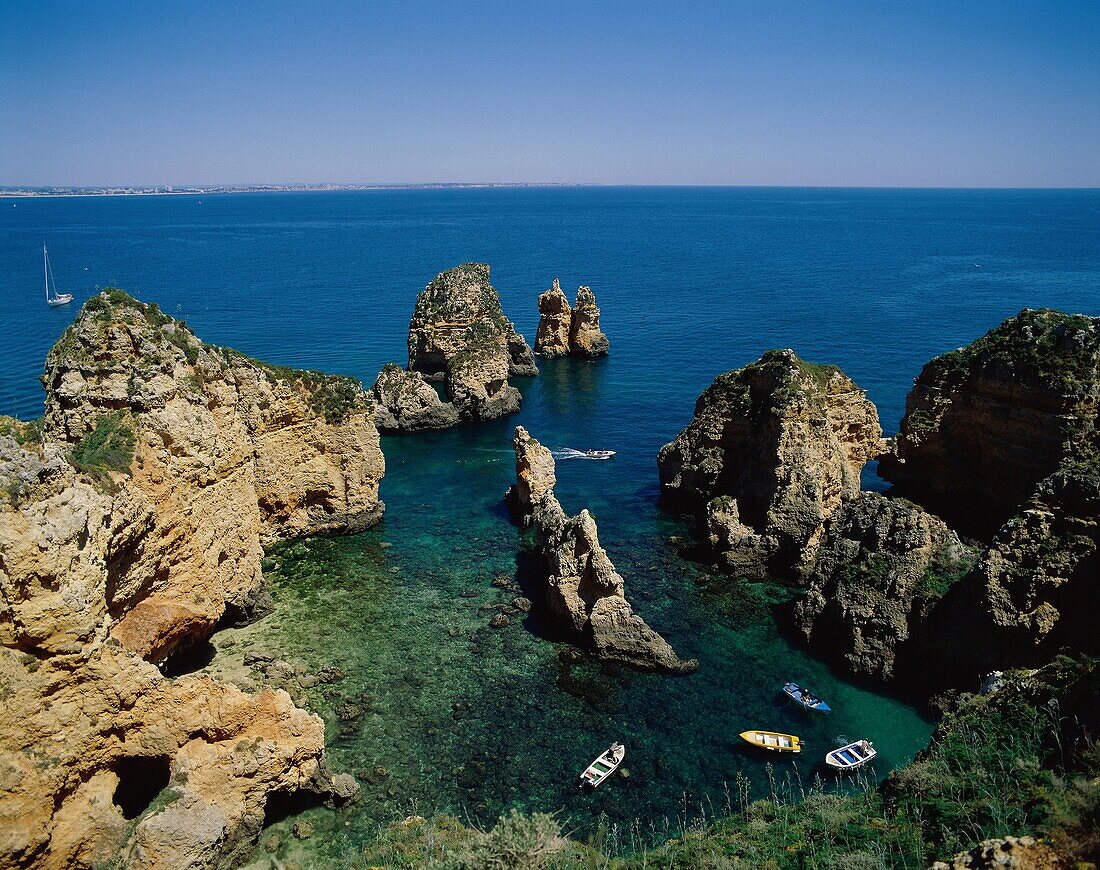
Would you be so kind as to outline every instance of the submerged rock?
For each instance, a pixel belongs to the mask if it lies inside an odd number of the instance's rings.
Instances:
[[[1097,453],[1096,417],[1100,394],[1100,319],[1045,309],[1026,309],[964,348],[937,357],[925,365],[910,392],[894,452],[880,460],[880,474],[895,484],[897,492],[919,502],[957,528],[987,538],[1027,500],[1037,485],[1065,463]]]
[[[408,370],[422,373],[426,378],[444,381],[451,402],[462,420],[486,420],[515,412],[520,406],[520,393],[508,383],[509,376],[533,376],[537,374],[530,348],[501,310],[499,295],[489,282],[489,265],[468,263],[440,273],[418,296],[409,330]]]
[[[374,422],[380,431],[401,431],[410,432],[432,429],[448,428],[459,423],[459,415],[453,404],[443,402],[436,391],[419,372],[405,370],[395,364],[391,363],[384,366],[371,389],[371,395],[375,402]]]
[[[633,612],[624,595],[624,582],[599,543],[596,524],[586,509],[573,518],[566,515],[554,494],[554,465],[551,453],[521,427],[516,428],[514,442],[518,480],[506,497],[517,521],[534,528],[536,543],[535,557],[544,576],[542,590],[547,611],[573,641],[592,648],[600,659],[650,670],[685,673],[695,670],[699,662],[681,660],[666,641]]]
[[[862,390],[836,367],[806,363],[789,349],[766,352],[756,363],[719,376],[699,397],[692,422],[675,440],[661,448],[658,461],[663,503],[696,516],[703,526],[715,560],[733,571],[749,576],[809,572],[829,517],[842,503],[857,496],[863,465],[882,451],[884,443],[876,409]]]
[[[46,413],[40,427],[0,420],[0,556],[0,682],[5,688],[5,713],[0,722],[0,856],[21,866],[94,866],[114,860],[145,866],[229,866],[242,860],[259,834],[269,793],[332,788],[333,776],[323,769],[324,727],[320,718],[296,708],[282,690],[249,695],[205,677],[164,678],[153,663],[206,637],[225,614],[255,615],[260,605],[262,546],[297,535],[362,530],[382,515],[377,488],[385,467],[368,397],[354,380],[266,365],[225,348],[204,344],[183,323],[111,289],[90,300],[48,356],[45,373]]]
[[[599,328],[600,311],[596,304],[595,296],[589,287],[579,286],[575,304],[572,308],[558,281],[555,277],[552,287],[538,297],[540,320],[536,337],[535,351],[550,358],[570,355],[587,358],[606,356],[609,350],[609,339]]]

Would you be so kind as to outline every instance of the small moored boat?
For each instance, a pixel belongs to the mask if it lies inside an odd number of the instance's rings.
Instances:
[[[611,745],[609,749],[593,761],[579,777],[578,788],[589,791],[594,789],[609,777],[618,769],[625,757],[625,746],[616,742]]]
[[[856,769],[866,764],[876,757],[877,753],[872,744],[869,740],[863,739],[839,748],[827,753],[825,761],[830,768],[841,771]]]
[[[801,745],[799,737],[776,732],[756,730],[741,732],[740,737],[749,744],[766,750],[784,753],[801,753]]]
[[[783,693],[804,708],[810,710],[823,713],[827,713],[831,712],[830,706],[825,702],[797,684],[792,681],[787,681],[783,687]]]
[[[45,244],[43,244],[44,281],[46,301],[49,306],[54,307],[64,305],[70,303],[74,296],[70,293],[59,294],[56,289],[52,269]]]

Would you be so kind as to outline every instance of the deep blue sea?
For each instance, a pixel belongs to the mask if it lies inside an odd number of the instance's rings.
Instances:
[[[333,763],[365,781],[364,800],[347,815],[317,814],[331,848],[351,853],[380,820],[412,812],[450,811],[488,822],[507,807],[560,811],[573,829],[585,831],[601,813],[623,827],[639,819],[654,827],[723,803],[726,784],[746,775],[759,796],[768,790],[766,764],[738,746],[737,733],[749,726],[793,730],[810,742],[797,774],[810,779],[823,753],[842,737],[872,737],[880,751],[878,776],[904,762],[927,741],[933,724],[906,703],[852,684],[786,641],[769,612],[744,594],[716,595],[669,539],[690,534],[684,522],[657,509],[656,452],[689,421],[696,395],[719,373],[743,365],[771,347],[792,347],[807,360],[837,364],[870,393],[888,433],[896,431],[911,382],[929,357],[965,344],[1026,305],[1100,314],[1100,192],[703,188],[527,188],[113,198],[0,199],[0,412],[28,418],[41,414],[40,374],[45,353],[96,287],[115,284],[187,321],[200,337],[276,363],[354,375],[369,385],[385,361],[405,362],[407,323],[418,291],[441,269],[467,261],[488,261],[506,313],[533,342],[537,296],[557,276],[571,298],[580,283],[595,290],[612,356],[601,362],[540,361],[541,378],[515,381],[524,393],[524,409],[508,420],[441,433],[386,439],[385,521],[369,533],[275,552],[268,567],[278,610],[256,626],[219,633],[211,672],[240,673],[242,649],[261,644],[306,667],[335,662],[350,672],[335,692],[307,691],[304,701],[326,717]],[[489,581],[515,571],[519,537],[499,501],[513,474],[509,437],[518,422],[549,446],[618,450],[611,462],[559,461],[559,497],[569,512],[589,507],[637,610],[683,654],[703,661],[695,676],[669,678],[563,662],[563,648],[537,637],[518,622],[498,631],[477,607],[508,599]],[[629,776],[584,797],[571,790],[576,772],[614,738],[627,743]],[[834,703],[834,716],[812,720],[784,706],[775,693],[787,676],[797,677]],[[78,298],[72,306],[49,310],[42,300],[41,245],[48,244],[59,289]],[[360,714],[342,722],[335,711],[349,702]],[[870,470],[865,485],[882,486]]]

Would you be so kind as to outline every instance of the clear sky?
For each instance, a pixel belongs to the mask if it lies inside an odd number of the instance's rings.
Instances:
[[[167,2],[0,0],[0,184],[63,185],[301,182],[541,182],[689,184],[972,186],[1100,186],[1100,0],[900,2],[683,2],[417,2]]]

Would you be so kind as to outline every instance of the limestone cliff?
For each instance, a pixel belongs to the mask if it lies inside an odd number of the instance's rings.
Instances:
[[[508,381],[509,376],[533,376],[538,374],[530,348],[501,310],[499,295],[489,283],[489,265],[469,263],[442,272],[419,294],[410,324],[408,344],[408,368],[430,379],[444,381],[450,401],[462,419],[473,421],[491,419],[513,413],[520,408],[520,394]]]
[[[269,793],[324,785],[322,721],[294,707],[283,692],[250,696],[203,678],[165,679],[152,664],[211,632],[221,618],[245,619],[262,606],[261,545],[296,535],[364,529],[381,515],[378,487],[384,468],[368,396],[351,380],[273,367],[198,340],[184,325],[117,290],[92,298],[47,357],[46,414],[39,425],[0,420],[0,671],[7,715],[0,724],[0,866],[91,867],[123,851],[129,867],[230,866],[259,831]]]
[[[436,391],[419,372],[410,371],[392,363],[384,366],[371,389],[371,396],[375,403],[374,423],[380,431],[397,431],[412,432],[430,429],[448,428],[459,423],[459,415],[453,404],[443,402]]]
[[[570,340],[570,353],[575,356],[584,357],[595,357],[606,356],[609,351],[609,340],[600,328],[600,310],[597,306],[595,296],[588,286],[580,286],[571,315]]]
[[[609,339],[600,329],[600,311],[596,304],[595,296],[589,287],[583,286],[579,287],[574,307],[570,306],[567,297],[561,290],[559,282],[555,277],[552,287],[539,296],[538,303],[540,318],[536,340],[535,351],[549,358],[571,355],[577,357],[594,358],[608,355],[609,349]]]
[[[518,480],[505,497],[519,522],[533,527],[536,540],[535,559],[547,612],[572,640],[593,649],[598,658],[649,670],[684,673],[697,669],[697,660],[682,661],[668,643],[633,612],[624,595],[624,581],[599,543],[596,524],[586,509],[573,518],[566,515],[553,492],[555,479],[553,455],[518,425],[513,436]]]
[[[861,389],[837,368],[806,363],[790,350],[775,350],[743,368],[721,375],[698,397],[692,422],[675,440],[661,448],[658,461],[663,503],[698,517],[716,559],[731,570],[748,575],[804,573],[811,568],[824,531],[825,521],[843,502],[858,495],[861,467],[884,448],[876,409]]]
[[[939,657],[955,672],[963,665],[963,675],[989,669],[1040,665],[1065,646],[1094,655],[1100,654],[1100,638],[1094,621],[1100,602],[1100,467],[1096,461],[1068,466],[1041,482],[1019,513],[1002,526],[974,568],[931,615],[927,629],[926,655]]]
[[[935,358],[924,367],[908,397],[894,455],[883,457],[879,473],[895,484],[897,490],[945,518],[951,525],[987,538],[1031,495],[1039,482],[1056,471],[1062,462],[1097,453],[1098,434],[1095,421],[1100,400],[1100,319],[1054,311],[1026,309],[966,347]]]
[[[570,336],[572,309],[565,293],[561,290],[559,280],[555,277],[551,288],[538,296],[538,307],[540,318],[536,335],[535,352],[549,358],[567,356],[570,351]]]
[[[889,680],[895,676],[895,663],[900,651],[950,586],[961,578],[974,560],[974,555],[943,522],[910,503],[872,493],[865,493],[843,504],[827,521],[825,537],[808,581],[808,593],[795,607],[795,621],[809,644],[819,652],[841,660],[855,674]]]

